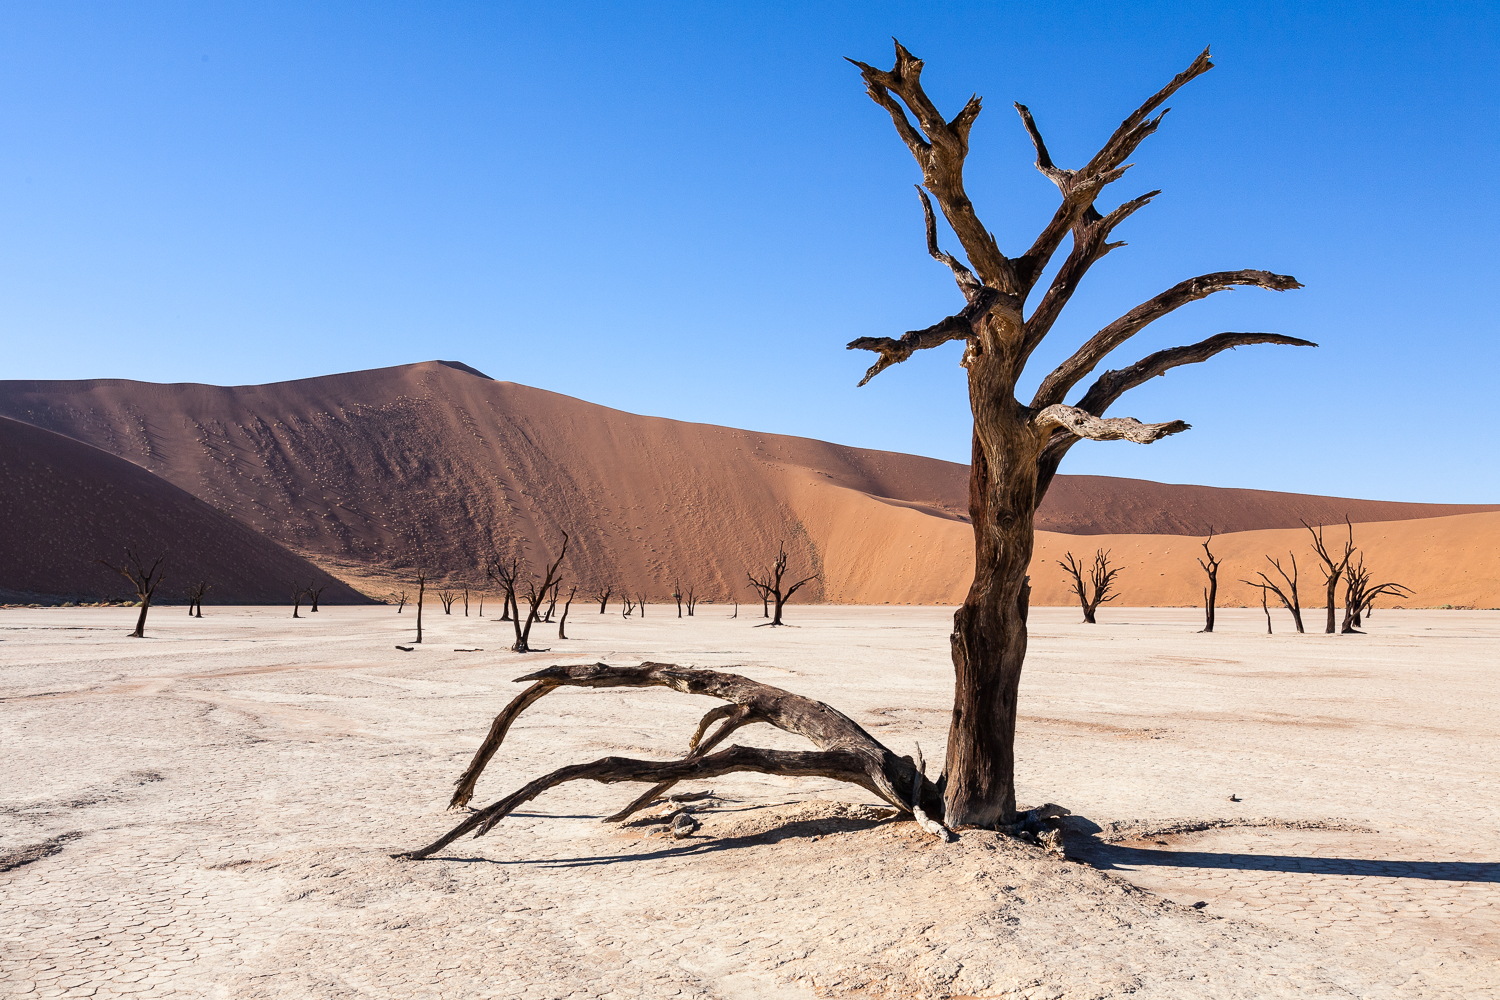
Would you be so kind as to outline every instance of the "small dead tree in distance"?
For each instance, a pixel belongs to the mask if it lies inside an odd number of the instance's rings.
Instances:
[[[202,618],[202,600],[212,585],[203,580],[191,586],[189,593],[189,617]]]
[[[1371,585],[1371,572],[1365,568],[1363,555],[1357,565],[1348,566],[1345,571],[1346,593],[1344,615],[1341,634],[1364,634],[1358,632],[1361,623],[1361,613],[1377,596],[1386,595],[1403,601],[1412,591],[1403,585],[1392,582]]]
[[[408,592],[404,591],[392,592],[391,598],[397,601],[398,605],[398,614],[404,612],[404,606],[408,600]]]
[[[700,599],[696,592],[696,586],[690,583],[686,599],[687,616],[694,616],[696,607]]]
[[[1263,597],[1266,590],[1274,593],[1291,614],[1297,633],[1304,633],[1298,590],[1298,570],[1294,553],[1289,553],[1292,571],[1289,576],[1278,561],[1267,554],[1266,558],[1282,578],[1286,588],[1276,584],[1263,572],[1258,572],[1261,583],[1246,580],[1240,581],[1252,587],[1263,587]]]
[[[679,618],[683,618],[683,597],[680,582],[674,582],[672,597],[676,603],[678,616]]]
[[[468,584],[464,584],[462,598],[463,598],[464,614],[465,617],[469,616],[469,591],[470,589]]]
[[[563,544],[556,560],[547,567],[546,574],[540,586],[533,580],[528,583],[526,596],[529,604],[529,611],[524,624],[520,621],[519,608],[513,623],[515,631],[515,642],[511,651],[522,653],[530,652],[529,641],[530,630],[534,623],[539,620],[540,607],[557,577],[558,568],[565,557],[569,542],[568,533],[562,532]]]
[[[559,620],[558,638],[562,640],[568,639],[565,633],[565,626],[570,607],[577,592],[577,585],[570,586],[570,591]]]
[[[165,578],[163,566],[165,554],[158,556],[149,567],[133,548],[126,547],[124,561],[117,565],[102,560],[97,560],[100,564],[126,578],[131,584],[136,594],[140,609],[137,622],[129,637],[144,638],[144,628],[150,606],[156,591]]]
[[[416,602],[416,634],[415,643],[420,644],[423,640],[422,618],[426,579],[425,570],[419,570],[417,577],[419,589]]]
[[[1115,577],[1121,572],[1121,568],[1110,568],[1108,560],[1109,552],[1101,548],[1097,551],[1088,573],[1088,581],[1084,577],[1084,565],[1069,551],[1065,553],[1065,561],[1058,561],[1058,565],[1070,574],[1073,580],[1072,590],[1079,599],[1084,616],[1084,623],[1096,624],[1096,612],[1099,605],[1118,599],[1118,593],[1112,593]]]
[[[621,598],[622,610],[622,618],[628,619],[632,614],[636,606],[627,593],[624,593]]]
[[[294,605],[294,611],[293,615],[294,619],[300,618],[300,606],[303,598],[307,591],[305,587],[299,582],[293,580],[291,597]]]
[[[1337,587],[1345,572],[1355,551],[1355,547],[1352,541],[1352,526],[1346,514],[1348,534],[1342,557],[1336,561],[1325,546],[1321,524],[1315,529],[1304,521],[1302,523],[1312,534],[1315,553],[1323,563],[1326,591],[1326,621],[1325,634],[1335,633],[1335,608]]]
[[[606,613],[608,600],[612,594],[612,586],[607,585],[601,588],[596,588],[593,598],[599,601],[600,607],[599,613],[602,615]]]
[[[310,582],[306,592],[309,599],[309,613],[319,612],[319,605],[321,594],[328,586],[328,582],[326,580],[320,585],[314,588]]]
[[[779,626],[784,624],[782,620],[784,605],[801,587],[819,578],[816,573],[789,585],[784,585],[783,580],[787,567],[788,558],[783,540],[780,544],[777,557],[765,575],[758,579],[751,574],[747,574],[752,585],[774,604],[774,614],[772,621],[754,627]]]
[[[1253,585],[1251,586],[1257,586],[1261,593],[1261,601],[1263,612],[1266,618],[1267,624],[1267,635],[1273,634],[1272,622],[1268,606],[1268,596],[1267,592],[1269,588],[1267,584]]]
[[[459,597],[458,593],[448,587],[444,587],[437,592],[445,613],[451,615],[451,610],[453,605]]]
[[[921,87],[922,63],[897,42],[895,68],[887,72],[857,61],[870,97],[887,111],[922,172],[929,253],[950,268],[967,303],[957,314],[897,339],[867,336],[848,345],[880,354],[863,381],[925,349],[963,340],[974,428],[969,517],[975,534],[975,577],[950,639],[957,683],[945,771],[938,784],[926,781],[909,758],[899,757],[828,706],[733,675],[650,664],[639,667],[558,666],[521,678],[534,682],[494,722],[452,801],[466,803],[474,781],[520,711],[556,686],[660,686],[719,697],[728,703],[708,713],[698,729],[723,722],[708,740],[691,739],[687,756],[667,763],[611,757],[554,771],[471,816],[439,841],[406,856],[424,858],[467,831],[484,832],[516,806],[563,780],[585,779],[665,784],[747,770],[783,775],[819,774],[861,785],[904,812],[941,805],[946,824],[992,827],[1013,821],[1016,697],[1026,649],[1025,581],[1033,550],[1035,512],[1067,451],[1079,440],[1128,440],[1144,444],[1189,429],[1183,421],[1151,424],[1103,415],[1123,393],[1180,365],[1202,362],[1234,346],[1265,343],[1311,346],[1307,341],[1266,333],[1223,333],[1192,345],[1158,352],[1124,369],[1104,373],[1074,406],[1063,400],[1111,352],[1152,322],[1186,304],[1239,285],[1281,290],[1301,287],[1292,277],[1253,270],[1218,272],[1189,279],[1148,300],[1098,332],[1041,382],[1029,406],[1014,397],[1028,359],[1050,330],[1090,267],[1119,245],[1108,240],[1115,227],[1154,198],[1153,191],[1102,215],[1093,205],[1105,187],[1124,175],[1127,159],[1162,121],[1152,115],[1176,90],[1213,67],[1206,51],[1123,122],[1095,156],[1076,171],[1055,166],[1028,109],[1016,106],[1036,149],[1038,169],[1061,190],[1061,203],[1030,248],[1014,258],[1004,255],[963,189],[963,165],[981,102],[976,96],[950,121],[940,113]],[[707,753],[728,732],[751,721],[768,723],[811,739],[817,752],[772,751],[742,747]],[[972,269],[938,248],[928,191],[932,193],[967,254]],[[1047,272],[1051,283],[1028,317],[1025,300]],[[1047,269],[1053,255],[1071,234],[1072,250],[1054,274]]]
[[[1202,632],[1213,633],[1215,620],[1215,608],[1217,592],[1217,573],[1221,562],[1214,557],[1209,546],[1215,534],[1213,526],[1209,525],[1209,537],[1202,543],[1206,557],[1197,559],[1208,576],[1208,586],[1204,588],[1206,625]]]

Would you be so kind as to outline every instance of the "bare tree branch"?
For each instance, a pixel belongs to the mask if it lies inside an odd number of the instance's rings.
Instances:
[[[870,97],[888,111],[898,132],[921,168],[925,187],[937,198],[944,215],[958,237],[968,259],[985,283],[1012,295],[1019,293],[1011,261],[1001,252],[992,234],[981,224],[963,185],[963,164],[968,151],[968,134],[983,105],[979,97],[973,96],[951,121],[946,121],[921,86],[920,75],[924,64],[896,41],[895,46],[896,61],[892,70],[884,71],[853,59],[847,60],[860,69]],[[921,127],[920,135],[908,118],[902,104],[914,114]]]
[[[965,264],[940,249],[937,242],[936,221],[929,197],[920,185],[914,185],[921,201],[924,212],[925,229],[928,252],[932,257],[950,268],[960,289],[968,302],[972,303],[984,285]]]
[[[863,386],[889,366],[906,360],[916,351],[940,346],[953,340],[966,340],[976,335],[980,323],[1001,298],[1000,294],[987,286],[981,286],[971,301],[963,310],[926,329],[906,332],[899,340],[882,337],[863,337],[848,343],[847,349],[871,350],[879,354],[880,358],[866,373],[858,386]]]
[[[1032,247],[1013,264],[1023,290],[1029,291],[1044,270],[1065,235],[1074,228],[1081,215],[1092,205],[1102,188],[1120,177],[1128,167],[1123,162],[1159,125],[1166,112],[1151,119],[1151,114],[1182,86],[1213,68],[1207,48],[1188,67],[1125,119],[1095,156],[1079,171],[1055,167],[1028,107],[1017,103],[1016,108],[1037,152],[1037,169],[1058,186],[1064,197],[1053,218],[1038,236]]]
[[[1144,424],[1134,418],[1099,418],[1077,407],[1056,404],[1042,409],[1034,418],[1034,425],[1039,429],[1061,428],[1078,438],[1102,441],[1113,440],[1126,440],[1147,445],[1167,436],[1187,430],[1191,425],[1179,420],[1162,423]]]
[[[1288,290],[1302,287],[1295,278],[1258,270],[1245,270],[1209,273],[1183,281],[1133,309],[1102,329],[1042,381],[1032,402],[1034,409],[1060,402],[1076,383],[1091,372],[1103,358],[1147,325],[1189,303],[1238,285],[1256,286],[1273,290]]]

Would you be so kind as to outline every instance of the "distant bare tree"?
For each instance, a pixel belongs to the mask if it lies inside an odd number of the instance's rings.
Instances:
[[[558,599],[561,582],[559,579],[553,582],[550,592],[550,595],[544,594],[549,600],[548,608],[544,617],[543,622],[551,623]]]
[[[1411,592],[1410,588],[1391,582],[1372,585],[1370,571],[1365,568],[1362,555],[1358,564],[1346,567],[1344,579],[1346,584],[1345,612],[1341,630],[1342,634],[1362,634],[1357,631],[1361,625],[1362,613],[1377,596],[1385,595],[1403,601]]]
[[[329,582],[325,580],[323,583],[315,588],[310,583],[307,590],[310,604],[309,609],[310,613],[318,612],[321,593],[325,590]]]
[[[696,607],[699,602],[699,598],[696,593],[696,586],[690,583],[686,598],[687,616],[694,616]]]
[[[622,608],[622,617],[628,619],[635,609],[635,604],[626,592],[621,598]]]
[[[640,617],[643,618],[646,616],[646,598],[643,592],[638,599],[637,604],[637,609]]]
[[[516,588],[520,570],[520,559],[513,557],[507,562],[493,562],[486,569],[487,577],[498,586],[502,596],[504,610],[501,621],[514,621],[511,611],[515,601]]]
[[[465,617],[469,616],[469,584],[463,584],[463,597],[464,615]]]
[[[780,545],[777,557],[769,570],[759,579],[748,573],[751,584],[774,602],[774,615],[772,621],[755,627],[776,626],[783,625],[782,618],[785,603],[804,585],[818,579],[816,573],[788,585],[782,583],[786,572],[788,558],[783,541]]]
[[[562,611],[559,621],[558,639],[562,640],[568,639],[565,633],[565,626],[570,607],[577,592],[577,585],[570,586],[570,592]]]
[[[457,592],[447,587],[438,590],[438,595],[446,614],[451,614],[451,610],[453,605],[457,600],[459,596]]]
[[[1108,560],[1109,552],[1101,548],[1097,551],[1092,564],[1088,569],[1088,580],[1084,579],[1085,566],[1069,551],[1065,553],[1065,561],[1059,561],[1058,565],[1065,569],[1073,579],[1073,591],[1079,599],[1084,615],[1084,623],[1096,624],[1096,610],[1101,604],[1116,600],[1119,593],[1112,593],[1115,577],[1121,572],[1121,568],[1110,568]]]
[[[478,593],[478,606],[477,617],[483,617],[483,610],[485,594],[485,590],[480,590]]]
[[[1265,583],[1259,586],[1261,594],[1261,601],[1263,612],[1266,618],[1268,635],[1273,633],[1271,617],[1269,613],[1267,592],[1269,588]]]
[[[212,585],[204,581],[201,581],[191,587],[189,593],[189,617],[202,618],[202,599]]]
[[[738,618],[738,601],[736,597],[734,600],[734,609],[733,614],[729,617],[734,618]]]
[[[422,615],[424,601],[426,577],[425,570],[419,570],[417,578],[419,589],[416,604],[417,617],[416,624],[416,636],[415,643],[420,644],[423,640]]]
[[[672,597],[676,603],[678,616],[679,618],[683,618],[683,596],[681,590],[680,582],[674,581]]]
[[[770,618],[769,601],[770,603],[770,594],[769,590],[763,587],[754,577],[747,573],[750,579],[750,584],[757,593],[763,604],[763,618]]]
[[[133,585],[139,604],[140,610],[135,629],[129,633],[129,637],[144,638],[144,628],[148,611],[156,590],[165,578],[163,567],[165,555],[158,556],[148,567],[134,549],[126,547],[125,560],[117,566],[104,560],[97,560],[100,564],[125,577]]]
[[[404,612],[404,606],[408,600],[408,592],[404,591],[392,592],[391,598],[398,602],[398,613]]]
[[[534,579],[527,584],[526,596],[529,606],[529,611],[523,627],[518,611],[513,623],[516,640],[511,650],[521,653],[530,652],[529,637],[531,627],[539,618],[540,607],[557,578],[558,569],[566,554],[569,542],[568,532],[563,532],[563,543],[557,559],[547,567],[546,574],[539,587]]]
[[[1206,624],[1202,632],[1213,633],[1215,621],[1215,609],[1217,590],[1217,577],[1220,561],[1214,557],[1209,546],[1215,534],[1214,528],[1210,524],[1209,537],[1202,543],[1207,559],[1201,558],[1198,561],[1208,576],[1208,586],[1204,589]]]
[[[303,598],[307,592],[307,588],[298,581],[293,581],[292,586],[292,598],[294,605],[294,618],[300,618],[300,606]]]
[[[1337,560],[1331,556],[1325,545],[1321,525],[1315,529],[1304,521],[1302,522],[1312,535],[1315,552],[1324,565],[1326,592],[1326,621],[1325,634],[1335,633],[1335,613],[1336,591],[1355,550],[1352,540],[1352,526],[1346,514],[1348,534],[1342,557]]]
[[[1263,572],[1256,573],[1260,577],[1261,583],[1245,580],[1240,581],[1250,586],[1262,588],[1263,596],[1267,590],[1274,593],[1291,614],[1298,633],[1305,633],[1301,612],[1298,590],[1298,570],[1294,553],[1289,553],[1292,570],[1288,575],[1278,560],[1267,555],[1266,558],[1282,578],[1284,586],[1276,584]]]
[[[608,600],[613,593],[611,585],[607,585],[601,588],[597,588],[592,598],[600,602],[600,615],[606,614]]]

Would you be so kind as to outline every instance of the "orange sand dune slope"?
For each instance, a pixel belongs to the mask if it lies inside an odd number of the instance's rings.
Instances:
[[[587,587],[609,583],[660,599],[678,580],[716,598],[745,593],[745,569],[762,566],[782,539],[791,551],[793,569],[823,575],[799,595],[813,601],[956,601],[968,584],[967,467],[925,458],[625,413],[545,391],[493,380],[456,363],[426,363],[260,386],[159,385],[118,380],[0,383],[0,413],[76,438],[144,467],[293,549],[388,568],[416,567],[478,582],[486,563],[519,547],[535,562],[557,551],[564,530],[571,534],[567,570]],[[1312,520],[1417,518],[1493,509],[1380,503],[1063,475],[1054,486],[1037,524],[1078,533],[1199,532],[1210,522],[1223,531],[1294,526],[1299,516]]]
[[[95,561],[101,558],[119,564],[128,545],[148,560],[166,554],[165,579],[156,597],[163,603],[182,601],[191,582],[206,581],[212,585],[204,603],[287,603],[293,581],[312,582],[326,576],[306,561],[167,482],[127,462],[76,441],[15,421],[0,417],[0,588],[6,591],[73,599],[135,598],[128,582]],[[330,583],[321,598],[328,603],[353,603],[365,600],[341,583]]]

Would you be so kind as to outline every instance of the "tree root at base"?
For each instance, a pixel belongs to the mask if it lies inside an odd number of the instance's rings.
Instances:
[[[728,702],[709,711],[700,721],[683,758],[667,762],[610,757],[562,768],[532,781],[502,800],[476,811],[442,837],[425,847],[392,856],[404,859],[427,858],[470,831],[480,837],[512,811],[553,786],[575,780],[651,782],[652,787],[605,821],[618,823],[653,802],[680,781],[711,778],[735,772],[755,772],[793,777],[823,777],[858,785],[903,812],[921,816],[923,829],[948,840],[953,835],[927,813],[942,815],[942,779],[931,783],[910,757],[897,756],[848,717],[825,704],[732,673],[649,662],[631,668],[600,663],[551,667],[517,679],[534,682],[495,717],[487,736],[456,785],[449,809],[463,808],[472,798],[476,783],[520,713],[556,687],[667,687],[684,693],[708,695]],[[780,751],[736,745],[711,753],[732,731],[761,722],[807,738],[817,751]],[[720,726],[705,738],[716,722]]]

